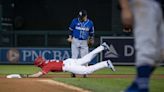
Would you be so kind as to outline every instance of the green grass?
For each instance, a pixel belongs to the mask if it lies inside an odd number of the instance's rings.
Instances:
[[[59,81],[62,82],[69,84],[86,89],[90,90],[94,92],[120,92],[120,91],[125,89],[131,82],[134,79],[132,78],[127,79],[121,78],[54,78],[53,80]],[[31,74],[36,72],[40,70],[39,68],[35,67],[32,65],[0,65],[0,75],[11,74],[15,73],[20,74]],[[112,72],[112,71],[108,69],[104,69],[94,72],[94,74],[111,74],[115,75],[120,74],[135,74],[135,67],[131,66],[116,66],[117,71],[116,72]],[[154,78],[150,80],[151,86],[151,92],[164,92],[164,86],[163,88],[164,82],[164,78],[162,79],[158,79]],[[158,67],[154,73],[155,74],[164,74],[164,67]],[[59,74],[69,74],[70,73],[66,73],[62,72],[62,73]],[[48,73],[51,74],[58,74],[60,73]]]
[[[35,67],[32,65],[0,65],[0,74],[14,74],[12,73],[20,74],[31,74],[35,72],[41,70],[39,68]]]
[[[128,84],[130,81],[131,80],[126,79],[122,80],[124,79],[118,79],[102,78],[84,78],[86,79],[82,78],[66,78],[68,79],[64,78],[65,79],[61,78],[55,78],[57,79],[53,79],[55,80],[69,84],[80,87],[85,89],[90,90],[94,92],[119,92],[125,88]]]
[[[35,72],[42,70],[40,68],[36,67],[33,65],[0,65],[0,75],[11,74],[15,74],[13,73],[18,74],[30,74],[37,73]],[[61,72],[60,74],[66,74],[62,72]],[[55,74],[51,72],[51,73],[48,74]]]
[[[36,72],[40,70],[40,68],[36,67],[33,65],[0,65],[0,74],[9,74],[14,73],[27,74],[31,74]],[[135,74],[136,72],[135,67],[131,66],[117,66],[115,67],[117,71],[115,72],[113,72],[108,69],[103,69],[95,72],[92,74]],[[159,69],[158,67],[154,73],[155,74],[164,74],[164,67],[159,67]],[[58,73],[61,74],[65,74],[64,72],[60,72],[62,73]],[[51,73],[49,74],[53,74],[55,73]]]
[[[82,78],[55,78],[57,79],[53,79],[55,80],[69,84],[79,87],[90,90],[94,92],[119,92],[125,89],[126,89],[126,87],[130,84],[132,80],[131,78],[129,79],[121,79],[117,78],[113,79],[107,78],[84,78],[86,79]],[[150,87],[151,92],[164,92],[164,86],[163,88],[164,83],[164,79],[152,79],[150,83],[151,83]]]

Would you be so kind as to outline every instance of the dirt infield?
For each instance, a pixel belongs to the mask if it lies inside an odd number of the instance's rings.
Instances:
[[[89,92],[89,91],[79,88],[62,83],[56,82],[57,81],[53,82],[53,81],[49,79],[54,78],[70,78],[70,75],[68,74],[58,74],[56,75],[48,75],[44,76],[41,78],[29,78],[13,79],[9,79],[5,78],[5,75],[1,76],[0,77],[0,92]],[[93,75],[88,75],[88,78],[134,78],[134,75],[101,75],[91,74]],[[153,78],[158,79],[164,78],[164,75],[153,75],[152,79]],[[77,77],[83,77],[79,75],[78,75]]]
[[[30,78],[14,79],[0,78],[0,92],[88,92],[88,91],[78,88],[75,87],[74,89],[71,85],[71,87],[64,86],[60,84],[60,85],[55,82],[54,84],[53,81],[53,80],[48,79]]]

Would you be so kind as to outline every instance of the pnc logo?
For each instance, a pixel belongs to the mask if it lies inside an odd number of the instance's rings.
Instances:
[[[9,49],[9,51],[7,53],[7,58],[10,63],[18,63],[20,55],[18,50],[14,48],[13,48]]]

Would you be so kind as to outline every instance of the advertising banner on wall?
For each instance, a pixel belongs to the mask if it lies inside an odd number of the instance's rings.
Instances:
[[[101,54],[100,58],[101,60],[105,60],[109,59],[113,61],[114,63],[119,64],[134,64],[135,55],[134,42],[133,37],[101,37],[101,43],[105,42],[109,45],[110,51],[105,51],[102,53]]]
[[[46,59],[51,59],[64,60],[71,57],[71,52],[70,48],[0,48],[0,64],[33,64],[33,60],[34,61],[36,57],[41,56],[42,56]],[[93,64],[97,62],[97,57],[92,61],[91,60],[90,64]]]

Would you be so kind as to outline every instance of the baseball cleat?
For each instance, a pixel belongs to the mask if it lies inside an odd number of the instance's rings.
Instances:
[[[112,71],[116,71],[111,61],[109,60],[107,60],[108,67],[111,68]]]
[[[131,83],[133,84],[129,86],[124,92],[140,92],[140,91],[137,84],[135,83]],[[144,91],[142,92],[146,92],[148,91]]]
[[[108,50],[109,52],[110,49],[107,43],[105,42],[104,41],[101,45],[106,49],[104,50]]]
[[[72,73],[71,76],[73,78],[77,77],[76,76],[76,75]]]
[[[83,78],[87,78],[87,75],[85,74],[84,73]]]

